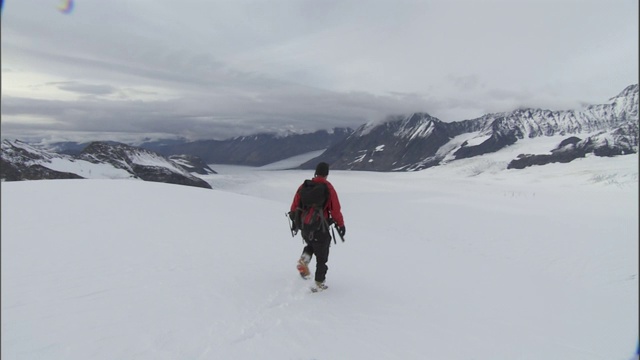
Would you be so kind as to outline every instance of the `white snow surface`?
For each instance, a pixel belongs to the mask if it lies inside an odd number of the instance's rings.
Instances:
[[[71,172],[76,174],[85,178],[98,179],[124,179],[133,178],[133,175],[125,170],[117,168],[111,164],[103,163],[95,164],[85,160],[73,159],[58,157],[60,158],[52,158],[50,163],[42,164],[44,166],[53,170],[63,172]]]
[[[340,197],[347,228],[346,243],[332,244],[327,277],[328,290],[313,295],[308,289],[312,282],[301,279],[294,268],[303,246],[300,238],[291,238],[285,215],[298,185],[314,171],[284,170],[294,164],[249,168],[210,165],[220,173],[204,176],[214,190],[133,180],[51,180],[2,183],[1,359],[393,359],[492,360],[498,359],[627,360],[635,355],[638,338],[638,155],[609,158],[586,157],[567,164],[553,164],[514,171],[480,166],[500,161],[486,157],[475,163],[461,161],[413,173],[330,172],[329,177]]]

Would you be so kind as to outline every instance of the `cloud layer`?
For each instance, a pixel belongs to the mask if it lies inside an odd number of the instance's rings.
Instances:
[[[584,103],[602,103],[638,79],[638,2],[632,1],[611,2],[603,0],[579,2],[566,0],[474,1],[333,1],[285,0],[267,1],[136,1],[114,0],[107,2],[76,1],[73,13],[63,14],[52,5],[33,0],[7,1],[2,16],[2,137],[51,136],[157,135],[196,138],[223,138],[262,131],[304,131],[341,126],[354,127],[395,114],[423,111],[449,122],[527,106],[560,110],[578,107]]]

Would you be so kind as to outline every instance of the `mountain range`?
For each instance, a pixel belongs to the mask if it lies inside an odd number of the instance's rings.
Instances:
[[[54,179],[111,178],[111,179],[128,178],[206,188],[212,188],[208,183],[192,173],[211,174],[216,172],[196,158],[188,156],[179,156],[168,158],[148,150],[124,144],[109,142],[92,142],[76,155],[61,154],[33,146],[18,140],[14,141],[4,140],[1,147],[0,159],[1,163],[0,172],[0,180],[7,181]]]
[[[342,128],[305,134],[282,136],[271,134],[260,134],[219,141],[213,140],[188,141],[184,140],[164,140],[144,142],[138,146],[166,156],[181,154],[197,156],[207,163],[261,166],[311,151],[326,150],[320,156],[302,164],[300,168],[307,169],[312,168],[320,161],[328,161],[333,169],[379,171],[414,171],[445,164],[453,161],[496,152],[525,139],[556,136],[561,137],[553,147],[546,149],[544,153],[520,154],[509,163],[509,168],[518,168],[555,162],[565,162],[591,154],[598,156],[612,156],[638,152],[638,84],[629,86],[607,103],[587,106],[579,110],[556,111],[541,109],[522,108],[511,112],[488,114],[476,119],[453,122],[444,122],[426,113],[390,116],[384,121],[364,124],[355,130]],[[65,152],[83,148],[78,143],[60,143],[55,150]]]
[[[415,171],[502,151],[519,142],[546,137],[555,141],[552,145],[535,153],[519,153],[510,160],[506,168],[515,169],[558,162],[564,163],[589,155],[610,157],[638,152],[638,107],[639,85],[628,86],[605,104],[587,106],[579,110],[556,111],[540,109],[523,108],[510,112],[490,114],[474,119],[455,122],[444,122],[426,113],[390,116],[383,121],[364,124],[357,129],[343,128],[282,136],[273,134],[259,134],[223,140],[189,141],[182,139],[148,141],[135,145],[110,142],[75,143],[71,142],[55,143],[46,148],[38,147],[19,141],[3,141],[2,146],[2,179],[6,181],[27,179],[97,177],[84,170],[86,164],[107,166],[116,172],[108,175],[98,170],[98,176],[113,177],[126,177],[204,187],[211,187],[196,175],[216,173],[206,164],[227,164],[251,166],[261,166],[315,151],[322,151],[321,155],[301,164],[299,169],[312,169],[320,161],[331,163],[331,169],[377,171]],[[76,167],[59,165],[75,163]]]
[[[261,166],[273,163],[297,155],[328,148],[343,140],[354,131],[349,128],[335,128],[330,130],[321,130],[310,133],[285,135],[265,134],[258,134],[250,136],[242,136],[224,140],[207,140],[189,141],[182,139],[166,139],[145,141],[135,145],[167,157],[175,155],[188,155],[196,157],[208,164],[222,164],[252,166]],[[65,142],[58,142],[49,146],[50,150],[64,154],[75,155],[80,153],[89,143]]]
[[[394,116],[379,124],[364,124],[343,141],[331,147],[320,156],[302,165],[302,168],[312,168],[319,161],[326,161],[335,169],[382,171],[415,171],[459,160],[496,152],[525,139],[556,136],[563,137],[555,147],[547,149],[544,154],[521,154],[508,165],[511,169],[556,162],[567,162],[590,153],[599,156],[613,156],[638,152],[638,84],[627,87],[607,104],[588,106],[581,110],[556,111],[537,109],[520,109],[506,113],[489,114],[476,119],[446,123],[425,113],[416,113],[406,116]]]

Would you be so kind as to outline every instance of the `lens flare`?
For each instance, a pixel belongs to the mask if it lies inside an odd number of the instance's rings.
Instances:
[[[69,14],[73,10],[74,6],[74,1],[72,0],[65,0],[58,6],[58,10],[62,12],[62,13]]]

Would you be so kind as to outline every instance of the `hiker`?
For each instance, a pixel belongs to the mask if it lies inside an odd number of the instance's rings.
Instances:
[[[313,255],[316,255],[315,287],[311,287],[313,292],[326,290],[325,279],[328,268],[327,264],[331,239],[329,228],[331,224],[335,224],[339,234],[343,241],[346,231],[340,204],[337,194],[333,186],[327,179],[329,172],[329,164],[320,161],[316,168],[314,176],[311,180],[306,180],[297,190],[290,208],[289,216],[300,231],[306,244],[298,261],[297,268],[303,278],[308,278],[310,274],[308,265]],[[320,189],[318,200],[320,210],[314,214],[308,209],[309,205],[304,203],[309,197],[307,189]],[[315,214],[323,222],[318,225],[309,226],[308,222]]]

